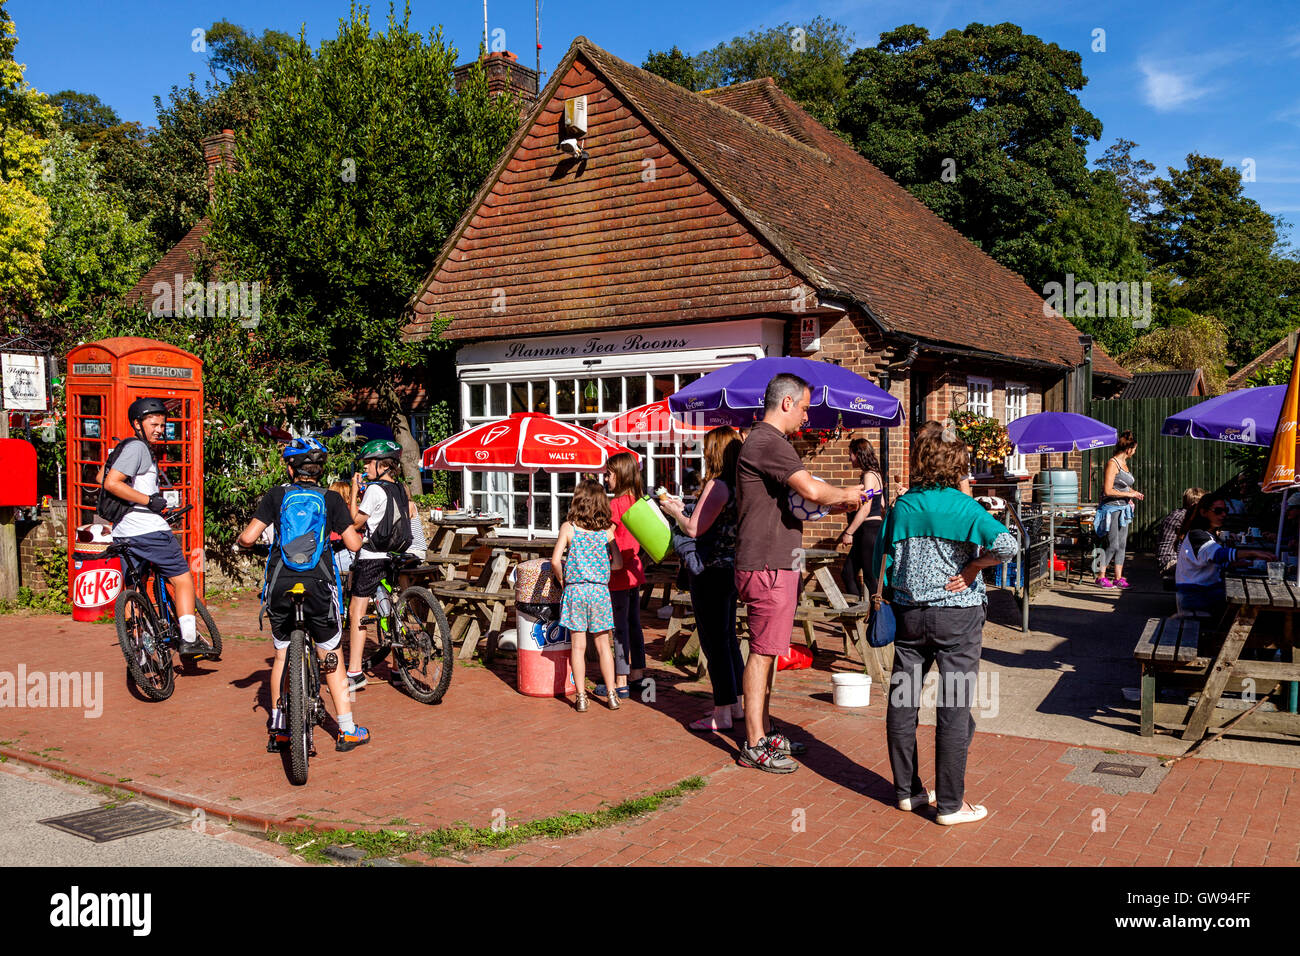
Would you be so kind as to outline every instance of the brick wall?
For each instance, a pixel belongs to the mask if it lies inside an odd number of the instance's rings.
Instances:
[[[65,501],[53,502],[52,508],[41,515],[41,520],[37,522],[18,522],[17,529],[19,560],[19,584],[40,592],[46,589],[46,583],[36,564],[37,552],[56,548],[63,552],[66,548],[66,530],[67,510]]]

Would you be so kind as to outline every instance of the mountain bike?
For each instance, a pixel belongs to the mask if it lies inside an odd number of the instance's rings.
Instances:
[[[286,592],[294,601],[294,625],[290,634],[285,668],[277,706],[286,716],[288,733],[289,775],[292,784],[301,785],[307,783],[309,758],[316,755],[313,738],[315,726],[324,724],[327,713],[321,694],[321,670],[314,640],[305,624],[303,605],[306,593],[303,583],[299,582]],[[329,671],[338,666],[338,658],[334,652],[328,652],[325,666]]]
[[[403,569],[419,563],[419,559],[403,554],[390,552],[383,577],[374,597],[375,613],[362,621],[373,620],[377,623],[377,646],[363,661],[363,670],[370,670],[391,653],[393,666],[405,691],[418,702],[435,705],[443,698],[451,682],[454,657],[451,629],[440,603],[428,589],[418,586],[407,587],[394,597],[398,576]]]
[[[131,555],[124,545],[115,543],[103,551],[103,557],[119,557],[122,565],[123,587],[115,602],[114,615],[119,644],[132,680],[146,697],[154,701],[167,700],[174,691],[174,667],[173,654],[179,651],[181,640],[179,622],[163,576],[150,561]],[[189,659],[221,660],[222,644],[220,633],[205,605],[196,595],[195,610],[197,636],[212,647],[212,653],[195,656]],[[172,525],[194,506],[190,505],[163,516]]]

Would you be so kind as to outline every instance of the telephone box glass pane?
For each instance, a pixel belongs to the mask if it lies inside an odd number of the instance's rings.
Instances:
[[[81,433],[82,437],[93,438],[101,438],[101,422],[97,419],[83,419],[81,423]]]
[[[101,396],[97,395],[81,395],[79,398],[79,411],[81,415],[97,417],[102,414]]]

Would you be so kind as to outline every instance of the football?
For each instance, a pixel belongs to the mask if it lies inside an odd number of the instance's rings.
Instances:
[[[831,510],[808,501],[796,492],[791,490],[788,498],[791,511],[795,517],[803,521],[814,521],[829,515]],[[814,480],[825,481],[816,476],[812,476]]]

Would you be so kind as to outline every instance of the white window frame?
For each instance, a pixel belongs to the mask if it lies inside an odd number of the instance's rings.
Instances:
[[[993,399],[993,384],[991,378],[972,376],[967,376],[966,383],[966,410],[990,417],[994,417],[992,405]],[[991,471],[992,463],[976,457],[972,452],[971,465],[972,474],[985,474]],[[985,390],[985,403],[976,404],[972,402],[972,398],[978,386]]]
[[[1004,425],[1008,425],[1017,418],[1028,415],[1030,386],[1026,383],[1008,381],[1005,385],[1004,406]],[[1008,475],[1024,475],[1028,474],[1025,456],[1018,453],[1014,453],[1005,459],[1005,470]],[[1014,392],[1020,398],[1019,408],[1013,407],[1012,397]]]

